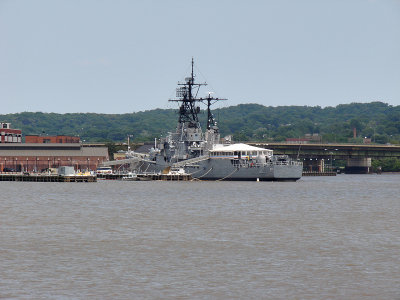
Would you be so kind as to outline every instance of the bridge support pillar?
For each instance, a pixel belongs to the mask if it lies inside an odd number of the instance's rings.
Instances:
[[[365,174],[369,173],[371,165],[371,158],[349,158],[348,157],[347,162],[345,169],[345,173],[348,174]]]
[[[303,163],[303,168],[305,171],[314,172],[324,172],[325,170],[325,163],[324,159],[319,160],[317,159],[305,159]]]

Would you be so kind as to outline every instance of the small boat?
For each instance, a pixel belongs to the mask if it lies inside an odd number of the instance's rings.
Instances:
[[[96,174],[98,175],[102,175],[113,174],[112,168],[110,167],[99,167],[98,169],[97,167]]]
[[[123,176],[122,179],[124,181],[138,181],[139,179],[139,178],[136,173],[130,172],[127,174],[125,175],[127,176]]]

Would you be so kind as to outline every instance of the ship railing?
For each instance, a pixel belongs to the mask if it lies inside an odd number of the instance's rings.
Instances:
[[[301,161],[297,161],[292,160],[288,161],[277,161],[271,162],[272,164],[277,165],[294,165],[299,166],[297,165],[302,165],[302,162]]]
[[[302,165],[302,162],[298,161],[271,161],[263,163],[255,162],[250,160],[250,161],[245,160],[247,161],[231,160],[232,164],[236,167],[242,167],[246,168],[259,167],[272,166],[279,165],[298,166]]]
[[[230,160],[234,167],[248,168],[257,167],[262,167],[266,165],[266,163],[260,163],[249,161]]]

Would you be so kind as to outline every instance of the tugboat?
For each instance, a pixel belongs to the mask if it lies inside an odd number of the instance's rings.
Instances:
[[[190,77],[185,78],[185,82],[179,83],[176,92],[176,99],[170,99],[170,101],[179,103],[178,120],[176,131],[169,134],[154,145],[149,154],[144,157],[138,153],[130,152],[130,156],[138,158],[137,172],[161,172],[167,168],[180,168],[195,179],[208,180],[287,181],[296,181],[302,177],[302,162],[292,159],[285,155],[274,156],[272,150],[256,147],[245,144],[221,144],[219,129],[210,108],[212,104],[225,99],[212,97],[210,92],[206,98],[197,98],[200,87],[208,84],[204,83],[196,83],[193,69],[194,63],[192,58]],[[207,111],[207,125],[204,133],[201,127],[198,116],[200,112],[200,104],[206,105]]]

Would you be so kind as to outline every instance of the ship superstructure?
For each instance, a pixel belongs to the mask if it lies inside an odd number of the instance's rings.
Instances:
[[[195,83],[195,78],[193,70],[194,63],[192,58],[192,67],[190,77],[185,78],[185,82],[179,83],[176,92],[176,98],[168,101],[179,103],[177,132],[171,133],[165,138],[161,139],[158,145],[157,153],[163,156],[168,163],[176,163],[180,161],[203,156],[208,154],[215,144],[219,143],[220,137],[219,131],[214,117],[211,111],[210,106],[216,102],[227,99],[213,98],[209,92],[208,97],[202,98],[197,97],[200,87],[208,84],[206,83]],[[200,104],[204,103],[207,107],[207,126],[204,133],[199,122]]]

